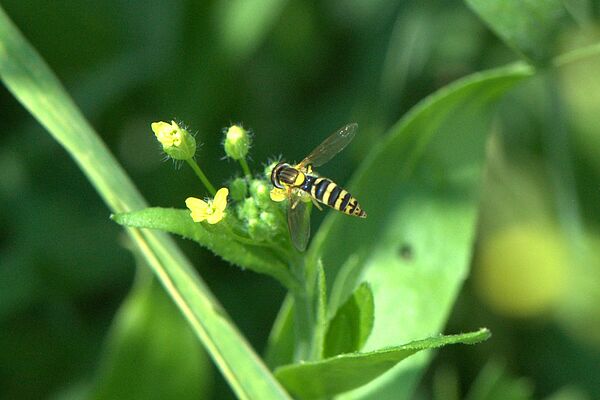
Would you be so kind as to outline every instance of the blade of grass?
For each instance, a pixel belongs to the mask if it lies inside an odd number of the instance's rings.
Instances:
[[[110,152],[88,123],[44,61],[13,24],[2,8],[0,8],[0,76],[7,87],[22,104],[51,134],[70,154],[91,182],[112,212],[126,212],[146,207],[146,203]],[[127,231],[141,251],[157,277],[186,318],[239,398],[284,399],[289,397],[236,328],[184,256],[169,236],[158,232],[129,229]]]

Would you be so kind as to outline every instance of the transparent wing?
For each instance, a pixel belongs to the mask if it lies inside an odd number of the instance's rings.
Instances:
[[[303,160],[298,165],[299,168],[303,168],[309,165],[316,167],[323,165],[330,160],[347,146],[351,142],[355,135],[359,124],[353,123],[343,127],[331,135],[316,148]]]
[[[303,251],[306,249],[310,235],[310,204],[301,200],[300,196],[296,195],[292,195],[289,200],[288,213],[288,226],[291,239],[293,244],[299,251]]]

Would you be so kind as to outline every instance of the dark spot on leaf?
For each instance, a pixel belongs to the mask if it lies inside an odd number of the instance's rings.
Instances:
[[[412,260],[414,255],[412,246],[409,244],[405,243],[404,245],[403,243],[399,249],[399,253],[400,257],[407,261],[408,261]]]

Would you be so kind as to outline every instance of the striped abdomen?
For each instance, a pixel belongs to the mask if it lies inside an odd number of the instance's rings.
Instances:
[[[356,198],[328,178],[318,177],[306,174],[306,178],[300,188],[308,193],[319,202],[346,214],[363,218],[366,218],[366,212],[360,206]]]

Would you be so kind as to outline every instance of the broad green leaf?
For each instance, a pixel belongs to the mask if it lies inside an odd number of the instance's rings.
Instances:
[[[344,354],[319,361],[294,364],[281,367],[274,372],[276,376],[289,392],[299,398],[311,399],[330,396],[362,386],[385,372],[404,359],[422,350],[431,349],[457,343],[472,344],[480,342],[490,337],[490,333],[486,328],[478,331],[464,334],[434,337],[409,343],[404,345],[382,349],[373,352]]]
[[[366,283],[362,283],[344,304],[339,308],[331,321],[326,335],[324,353],[324,357],[332,357],[339,354],[356,352],[362,348],[371,332],[373,326],[374,306],[373,295],[370,286]]]
[[[134,287],[121,307],[114,321],[96,383],[90,399],[163,399],[167,398],[188,399],[206,398],[210,394],[212,369],[206,354],[190,328],[171,300],[150,274],[149,270],[138,269],[138,277]]]
[[[521,53],[533,62],[541,64],[547,64],[555,53],[556,39],[569,18],[566,10],[561,0],[466,0],[467,4],[472,8],[499,37],[515,50]]]
[[[494,102],[516,83],[533,74],[533,68],[518,64],[468,76],[440,90],[427,98],[405,115],[373,149],[356,173],[349,187],[368,213],[368,219],[361,220],[331,213],[324,221],[309,250],[309,268],[321,257],[328,275],[328,284],[337,299],[348,298],[359,282],[368,281],[374,294],[375,314],[373,330],[365,346],[366,351],[397,345],[442,329],[462,284],[468,273],[476,221],[481,173],[484,162],[484,148]],[[348,398],[404,399],[410,397],[418,378],[428,361],[425,353],[399,365],[383,377],[360,389],[342,396]],[[337,304],[330,303],[330,312]]]
[[[167,232],[174,233],[195,241],[230,262],[244,268],[273,276],[288,288],[293,287],[294,281],[284,260],[275,255],[272,249],[257,245],[244,244],[235,240],[227,229],[219,223],[212,226],[202,223],[196,223],[191,219],[189,211],[170,208],[148,208],[138,211],[113,215],[111,219],[124,226],[139,228],[157,229]]]
[[[58,80],[33,47],[28,43],[0,7],[0,77],[8,89],[23,105],[71,155],[111,210],[116,213],[145,208],[146,203],[116,160],[79,111]],[[126,229],[128,233],[138,247],[158,279],[185,317],[197,336],[201,340],[237,396],[243,399],[285,399],[289,397],[229,319],[227,315],[170,237],[164,233]]]

